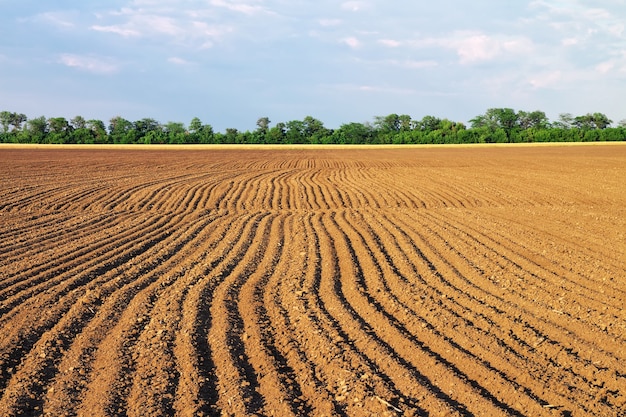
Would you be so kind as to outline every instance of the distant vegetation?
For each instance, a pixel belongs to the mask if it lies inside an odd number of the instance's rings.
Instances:
[[[272,126],[268,117],[258,118],[255,131],[240,131],[230,127],[224,132],[215,132],[210,124],[204,124],[199,118],[193,118],[188,127],[179,122],[161,123],[151,118],[146,118],[133,122],[118,116],[111,119],[107,126],[102,120],[87,120],[78,115],[69,121],[62,117],[47,118],[43,116],[30,119],[23,114],[6,111],[0,112],[0,142],[7,143],[68,144],[453,144],[478,143],[565,142],[626,141],[626,120],[621,120],[615,128],[611,126],[613,122],[600,112],[577,116],[566,113],[560,115],[558,121],[550,122],[543,111],[524,112],[506,108],[492,108],[472,119],[468,128],[462,123],[430,116],[417,120],[408,115],[393,114],[375,117],[372,123],[349,123],[341,125],[338,129],[329,129],[318,119],[308,116],[303,119],[277,123]]]

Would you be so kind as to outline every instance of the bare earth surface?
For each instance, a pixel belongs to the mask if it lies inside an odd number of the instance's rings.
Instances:
[[[216,150],[128,150],[0,149],[0,415],[101,416],[301,415],[608,416],[626,416],[626,145],[487,148]]]

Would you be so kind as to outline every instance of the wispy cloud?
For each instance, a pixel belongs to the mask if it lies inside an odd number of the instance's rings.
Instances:
[[[130,28],[119,25],[110,25],[108,26],[94,25],[90,28],[95,31],[113,33],[125,37],[136,37],[141,36],[140,32],[134,29],[130,29]]]
[[[167,59],[167,61],[173,64],[181,66],[189,66],[194,64],[192,62],[179,57],[171,57]]]
[[[352,37],[348,37],[340,39],[340,43],[344,44],[348,46],[353,49],[357,49],[361,46],[361,42],[358,38],[354,37],[350,36]]]
[[[225,8],[229,10],[247,15],[270,14],[272,13],[261,5],[244,2],[237,1],[217,0],[211,0],[210,3],[212,6]]]
[[[48,12],[39,13],[31,17],[18,19],[23,22],[31,22],[41,24],[45,24],[57,27],[57,28],[66,29],[72,28],[76,26],[74,22],[76,18],[75,14],[71,12],[48,11]]]
[[[61,54],[59,57],[58,62],[66,66],[77,69],[96,74],[106,75],[115,73],[119,71],[120,67],[113,59],[109,58],[92,55],[83,55],[71,54]]]
[[[194,14],[179,13],[171,16],[148,12],[144,9],[132,9],[126,8],[119,11],[114,11],[105,16],[101,16],[101,20],[110,21],[118,21],[102,25],[92,25],[90,29],[97,32],[110,33],[125,37],[132,37],[154,39],[164,39],[166,43],[173,43],[197,49],[203,49],[211,47],[222,37],[234,30],[229,26],[218,24],[211,24],[195,18]]]

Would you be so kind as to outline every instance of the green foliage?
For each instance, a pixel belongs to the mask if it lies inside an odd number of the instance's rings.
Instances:
[[[107,127],[101,120],[85,120],[81,115],[68,120],[62,117],[46,118],[42,116],[30,120],[23,114],[6,111],[0,112],[0,143],[123,144],[286,144],[425,144],[555,142],[626,141],[626,119],[621,121],[616,128],[609,127],[612,122],[603,113],[589,113],[579,116],[563,113],[559,115],[559,120],[551,124],[543,111],[515,111],[509,108],[490,108],[485,113],[470,120],[470,129],[461,123],[428,115],[419,120],[405,114],[400,115],[393,113],[386,116],[376,116],[373,123],[345,123],[335,130],[326,128],[323,122],[311,116],[270,126],[270,120],[266,117],[258,118],[255,131],[240,131],[234,128],[227,128],[224,133],[214,131],[211,125],[205,124],[195,116],[187,128],[181,122],[169,122],[164,125],[152,118],[145,118],[132,122],[118,116],[111,118]]]

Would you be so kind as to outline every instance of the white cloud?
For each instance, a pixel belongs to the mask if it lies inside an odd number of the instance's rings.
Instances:
[[[98,57],[93,55],[62,54],[59,58],[59,63],[74,68],[97,74],[111,74],[119,71],[119,65],[109,58]]]
[[[464,37],[459,40],[455,40],[450,43],[450,46],[457,50],[456,51],[462,64],[469,64],[481,61],[491,60],[499,54],[499,45],[497,41],[486,35],[480,34]]]
[[[167,61],[173,64],[183,66],[187,66],[192,65],[192,62],[189,61],[179,57],[169,57]]]
[[[141,34],[138,30],[128,28],[118,25],[103,26],[99,25],[95,25],[91,26],[92,30],[100,32],[105,32],[117,34],[124,37],[132,37],[141,36]]]
[[[532,88],[536,89],[545,88],[552,88],[556,87],[559,83],[563,82],[563,73],[559,70],[550,71],[536,74],[528,79],[528,82]]]
[[[403,44],[399,41],[390,39],[382,39],[377,42],[385,46],[392,48],[396,48],[401,46]]]
[[[360,48],[361,44],[360,40],[355,37],[347,37],[342,39],[341,38],[340,42],[345,44],[351,48],[354,49]]]
[[[18,19],[22,22],[27,22],[42,23],[50,25],[55,26],[62,29],[67,29],[72,28],[76,26],[74,22],[75,17],[73,13],[69,12],[62,12],[50,11],[37,14],[33,17]]]
[[[92,25],[90,29],[97,32],[112,33],[124,37],[137,37],[153,39],[165,39],[164,43],[172,43],[198,49],[204,49],[212,47],[223,36],[233,31],[232,27],[221,25],[212,25],[206,22],[192,17],[184,12],[177,14],[172,12],[168,16],[157,14],[155,9],[152,14],[143,9],[133,9],[125,8],[102,17],[101,20],[122,20],[122,22],[105,25]]]
[[[210,4],[214,6],[219,7],[225,8],[229,10],[247,15],[254,15],[266,13],[270,13],[263,7],[258,5],[253,4],[236,2],[223,0],[211,0]]]

